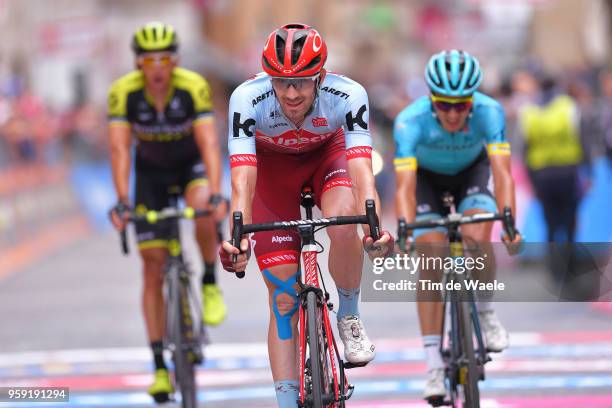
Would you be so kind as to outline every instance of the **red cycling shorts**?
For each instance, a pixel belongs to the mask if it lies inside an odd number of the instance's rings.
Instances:
[[[253,222],[257,223],[301,219],[300,198],[303,186],[311,186],[315,195],[316,205],[320,208],[321,198],[329,189],[341,186],[350,188],[352,184],[349,176],[343,134],[340,132],[317,150],[297,155],[284,154],[262,150],[258,145],[257,160],[257,181],[253,207]],[[260,270],[279,265],[299,263],[300,243],[299,233],[293,230],[258,232],[252,236],[253,248]]]

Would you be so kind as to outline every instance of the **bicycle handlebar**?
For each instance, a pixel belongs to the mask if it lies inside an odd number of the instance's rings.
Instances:
[[[131,223],[138,222],[145,222],[150,224],[154,224],[158,222],[164,222],[172,220],[177,220],[182,218],[187,219],[192,219],[200,217],[210,216],[214,211],[208,210],[203,210],[186,207],[183,209],[179,209],[175,207],[168,207],[159,211],[149,210],[145,214],[140,214],[133,211],[128,212],[127,221]],[[120,232],[122,254],[127,255],[129,254],[129,247],[127,237],[126,228]]]
[[[317,219],[304,219],[288,221],[281,221],[265,223],[251,224],[243,225],[243,216],[241,211],[234,212],[232,216],[233,222],[231,244],[240,250],[240,243],[242,235],[255,232],[259,232],[275,230],[283,230],[294,229],[300,226],[309,225],[316,227],[325,227],[337,225],[364,224],[368,224],[370,231],[370,235],[374,241],[378,240],[380,236],[380,230],[378,217],[376,213],[375,201],[371,199],[365,201],[366,214],[357,216],[340,216]],[[245,272],[236,272],[236,276],[241,279],[245,276]],[[232,261],[236,262],[237,255],[232,255]]]
[[[510,207],[504,207],[503,214],[493,213],[479,213],[471,215],[464,215],[456,213],[450,214],[446,217],[437,219],[407,223],[403,217],[398,220],[398,242],[401,249],[405,250],[406,239],[410,230],[427,228],[440,227],[449,228],[453,226],[457,226],[476,223],[495,221],[499,220],[502,221],[504,230],[511,241],[514,241],[517,231],[515,227],[514,220]]]

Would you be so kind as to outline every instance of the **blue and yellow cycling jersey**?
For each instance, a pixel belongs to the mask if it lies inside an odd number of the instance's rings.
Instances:
[[[454,175],[465,169],[481,154],[482,150],[486,147],[489,155],[510,155],[510,148],[505,135],[505,121],[503,108],[497,101],[479,92],[474,92],[472,110],[463,130],[451,133],[445,130],[436,118],[429,96],[423,96],[407,107],[397,116],[394,126],[394,137],[396,148],[394,164],[397,171],[414,170],[419,166],[432,172],[449,175]]]

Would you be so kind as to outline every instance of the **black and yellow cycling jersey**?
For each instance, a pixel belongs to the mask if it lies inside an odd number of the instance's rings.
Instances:
[[[209,86],[206,80],[197,73],[181,68],[175,68],[172,73],[171,84],[164,111],[158,113],[151,98],[145,91],[144,77],[141,71],[134,71],[116,80],[110,87],[108,99],[108,116],[111,126],[129,126],[137,140],[136,151],[136,167],[142,169],[171,169],[199,159],[200,154],[193,135],[193,126],[203,121],[212,120],[212,105]]]

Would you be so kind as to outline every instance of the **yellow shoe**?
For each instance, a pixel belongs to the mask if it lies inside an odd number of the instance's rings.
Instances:
[[[226,319],[227,311],[220,288],[215,284],[204,284],[202,287],[203,311],[203,320],[205,325],[215,326],[220,324]]]
[[[157,403],[169,402],[170,396],[174,393],[174,389],[167,369],[158,369],[155,373],[155,378],[153,384],[149,387],[148,392],[153,398]]]

